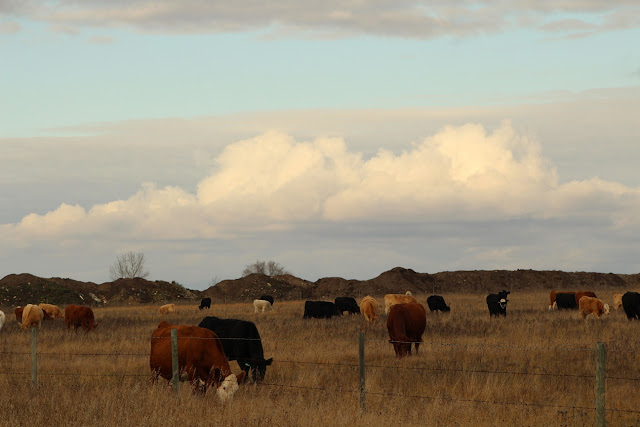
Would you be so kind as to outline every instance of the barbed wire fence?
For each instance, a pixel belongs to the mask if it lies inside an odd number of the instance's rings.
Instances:
[[[358,372],[359,388],[320,387],[314,386],[275,383],[264,381],[260,382],[260,386],[275,388],[287,391],[298,392],[302,390],[352,394],[359,397],[361,410],[365,413],[367,396],[434,401],[440,401],[505,406],[518,406],[536,408],[551,408],[559,410],[577,410],[595,412],[596,426],[605,425],[607,412],[614,413],[638,414],[640,420],[640,410],[606,406],[605,391],[605,380],[635,382],[640,382],[640,376],[620,376],[606,375],[606,358],[607,350],[604,343],[598,342],[595,348],[581,347],[568,348],[562,347],[494,345],[463,343],[428,343],[432,345],[455,347],[486,347],[524,351],[538,350],[588,352],[595,353],[595,374],[549,372],[525,370],[474,369],[449,367],[409,366],[399,366],[371,363],[365,363],[365,333],[360,333],[358,337],[358,363],[328,362],[301,360],[276,360],[275,363],[348,368]],[[485,399],[467,399],[459,397],[378,391],[367,388],[366,381],[366,369],[379,369],[471,374],[554,377],[562,378],[595,379],[594,396],[594,405],[590,406],[567,403],[548,403]],[[38,371],[38,357],[114,357],[149,358],[149,352],[115,352],[111,353],[91,352],[64,353],[44,351],[37,352],[37,329],[32,327],[31,351],[0,351],[1,356],[30,356],[31,370],[14,372],[0,371],[0,375],[11,376],[31,376],[32,386],[37,388],[38,376],[71,377],[150,378],[152,373],[127,372],[111,373],[43,372]],[[172,336],[152,337],[150,339],[172,339],[171,354],[166,355],[172,364],[172,381],[175,392],[179,392],[178,339],[262,341],[260,338],[225,338],[177,337],[177,329],[172,329]],[[637,353],[626,349],[611,346],[610,350],[622,353]],[[395,341],[395,343],[412,344],[408,342]],[[150,338],[137,336],[137,338],[148,340]],[[291,339],[271,341],[292,341]]]

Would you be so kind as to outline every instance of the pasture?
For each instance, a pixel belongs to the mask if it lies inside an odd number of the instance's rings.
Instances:
[[[418,425],[435,426],[466,425],[593,425],[595,421],[594,396],[596,342],[607,344],[607,422],[614,426],[640,425],[640,322],[629,322],[620,308],[599,321],[592,318],[582,321],[577,311],[548,312],[548,291],[516,292],[510,294],[506,318],[489,318],[484,294],[443,294],[452,312],[439,314],[427,312],[427,325],[419,355],[397,360],[387,335],[382,295],[374,295],[383,310],[376,327],[367,327],[361,314],[329,319],[302,319],[304,301],[276,301],[273,311],[256,314],[251,302],[217,305],[199,312],[196,305],[176,305],[176,312],[161,316],[156,305],[94,308],[98,328],[90,333],[66,331],[63,319],[44,323],[38,335],[38,387],[32,390],[30,371],[31,333],[19,330],[11,307],[0,307],[7,315],[7,321],[0,333],[0,412],[3,425],[47,424],[77,426],[96,425],[109,426],[132,425],[274,425],[285,426],[350,425],[361,426]],[[265,356],[275,358],[262,384],[243,384],[232,401],[221,405],[210,392],[204,397],[191,394],[190,386],[183,382],[178,397],[166,382],[150,385],[149,361],[150,335],[162,319],[175,324],[197,324],[207,315],[255,321],[262,337]],[[366,411],[362,414],[359,401],[358,333],[366,332]],[[611,305],[614,290],[595,290],[599,297]],[[424,306],[428,295],[414,295]],[[231,362],[232,371],[239,372],[236,362]]]

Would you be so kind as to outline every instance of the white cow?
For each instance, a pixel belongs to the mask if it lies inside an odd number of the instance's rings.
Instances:
[[[253,301],[253,304],[255,313],[264,312],[272,309],[272,306],[270,302],[265,300],[257,299]]]
[[[1,330],[5,322],[6,317],[4,313],[0,309],[0,330]]]

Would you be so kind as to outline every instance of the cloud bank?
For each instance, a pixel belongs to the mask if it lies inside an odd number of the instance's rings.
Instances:
[[[636,214],[640,205],[640,190],[596,177],[559,183],[555,167],[544,157],[539,142],[517,132],[506,122],[492,132],[477,124],[446,127],[399,153],[381,149],[371,157],[350,150],[343,139],[334,137],[300,141],[285,133],[269,132],[230,144],[215,159],[215,166],[209,175],[200,180],[195,191],[191,192],[177,186],[158,187],[152,183],[145,184],[129,198],[98,204],[88,208],[65,203],[45,214],[28,213],[19,223],[0,225],[2,238],[18,248],[40,241],[124,240],[166,240],[231,239],[248,234],[275,231],[293,231],[320,224],[371,224],[372,228],[397,225],[420,226],[434,222],[495,223],[526,219],[571,221],[596,224],[610,230],[637,230]]]

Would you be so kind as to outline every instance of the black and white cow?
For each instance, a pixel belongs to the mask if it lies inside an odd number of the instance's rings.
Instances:
[[[274,299],[273,296],[267,295],[263,295],[258,298],[258,299],[267,301],[271,302],[270,303],[272,307],[274,303]]]
[[[211,305],[211,298],[207,297],[202,299],[199,308],[200,310],[205,309],[203,308],[210,309]]]
[[[360,314],[360,309],[355,299],[351,297],[335,297],[335,304],[336,308],[341,316],[346,310],[350,314]]]
[[[335,304],[333,302],[319,301],[306,301],[305,303],[304,314],[303,318],[329,318],[340,315],[337,309]]]
[[[636,292],[626,292],[622,297],[622,302],[623,308],[628,319],[629,320],[637,319],[640,320],[640,293]]]
[[[427,298],[427,304],[431,312],[435,311],[450,312],[450,307],[446,305],[445,301],[443,297],[439,295],[432,295]]]
[[[576,298],[575,293],[557,293],[556,296],[555,307],[560,310],[565,309],[577,309],[578,307],[576,302]]]
[[[261,338],[257,329],[253,322],[235,319],[224,319],[213,316],[208,316],[203,319],[198,326],[212,331],[219,337],[228,361],[236,360],[248,379],[251,370],[253,381],[259,382],[264,379],[266,372],[266,367],[272,364],[273,358],[265,360]]]
[[[496,294],[489,294],[486,298],[487,305],[489,310],[490,316],[501,315],[506,316],[506,309],[508,301],[507,296],[511,291],[502,290]]]

